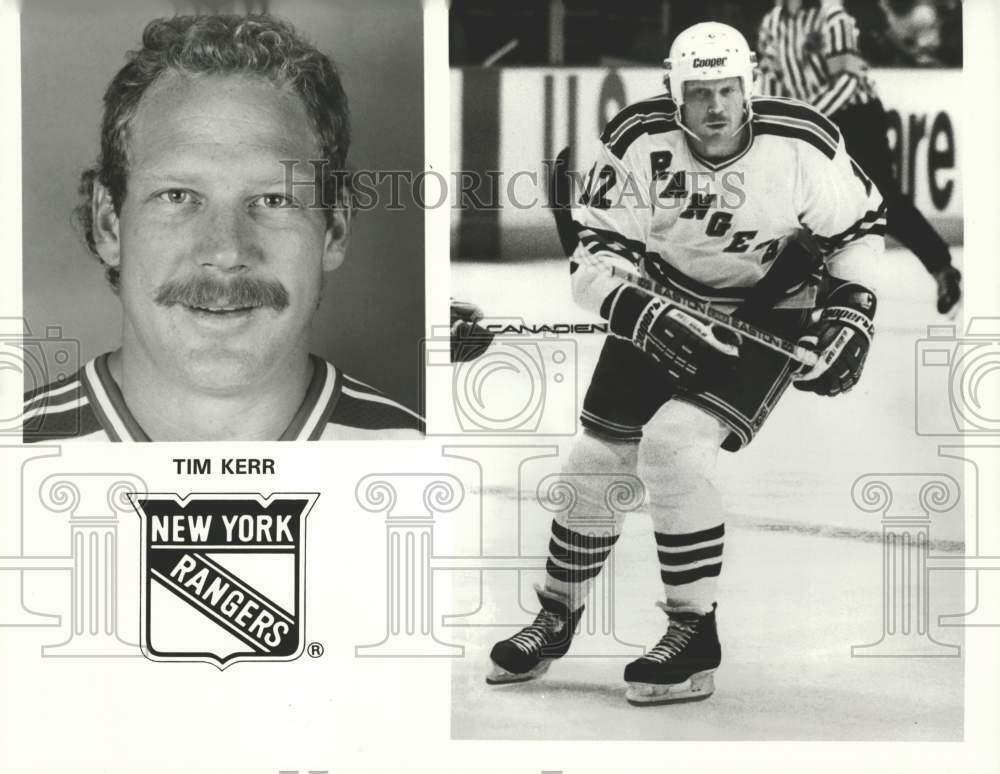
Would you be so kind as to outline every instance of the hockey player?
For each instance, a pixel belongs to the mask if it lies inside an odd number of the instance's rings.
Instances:
[[[704,22],[682,32],[671,48],[664,78],[668,94],[625,107],[605,128],[599,152],[574,215],[579,241],[569,265],[576,302],[607,319],[613,334],[605,342],[583,405],[582,430],[564,465],[565,473],[636,473],[641,461],[665,594],[666,634],[642,657],[625,667],[628,701],[648,705],[707,698],[714,690],[713,673],[722,661],[715,617],[717,579],[721,571],[724,533],[721,501],[712,481],[719,447],[734,452],[751,441],[788,385],[829,397],[851,389],[860,377],[873,335],[874,294],[848,276],[848,266],[883,250],[884,208],[879,192],[849,156],[838,128],[810,107],[794,100],[751,97],[756,61],[742,35],[726,25]],[[542,609],[532,624],[492,648],[491,685],[535,679],[568,650],[590,588],[619,535],[621,515],[607,537],[579,534],[560,516],[553,521],[545,586],[537,591]],[[669,288],[712,301],[762,327],[819,352],[819,365],[805,368],[750,340],[734,341],[708,334],[705,325],[666,301],[610,275],[612,265],[640,273]],[[805,228],[820,250],[827,276],[822,298],[812,275],[775,288],[773,267],[789,254],[805,259],[805,251],[784,250],[793,236]],[[606,512],[597,477],[577,476],[577,515]],[[649,192],[650,201],[640,201],[636,192]]]

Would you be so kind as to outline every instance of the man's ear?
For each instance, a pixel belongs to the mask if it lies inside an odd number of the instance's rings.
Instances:
[[[91,200],[93,239],[98,253],[105,264],[117,268],[121,262],[121,256],[119,218],[115,210],[110,193],[107,188],[95,180]]]
[[[330,213],[325,237],[323,263],[323,272],[329,272],[335,270],[343,263],[346,253],[350,238],[351,210],[350,206],[339,206],[333,208]]]

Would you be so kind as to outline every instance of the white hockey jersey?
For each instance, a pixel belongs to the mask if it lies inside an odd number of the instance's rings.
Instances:
[[[811,232],[832,275],[849,279],[837,266],[843,257],[857,251],[881,252],[884,246],[885,207],[879,192],[847,152],[838,127],[805,103],[789,99],[754,97],[749,142],[741,152],[717,164],[693,153],[686,133],[675,123],[675,104],[664,95],[628,106],[605,126],[598,155],[573,214],[581,240],[571,260],[574,297],[583,307],[607,317],[605,302],[622,283],[608,273],[607,266],[613,263],[731,310],[746,298],[769,271],[788,239],[803,228]],[[775,306],[786,308],[812,307],[815,303],[815,284],[803,281],[787,289]]]
[[[71,378],[35,389],[25,395],[22,434],[24,443],[89,441],[104,442],[147,442],[152,441],[132,414],[108,365],[109,352],[88,362]],[[424,421],[418,414],[388,398],[376,389],[345,374],[337,367],[315,355],[310,355],[314,365],[312,377],[301,405],[278,441],[353,440],[419,440],[424,434]]]

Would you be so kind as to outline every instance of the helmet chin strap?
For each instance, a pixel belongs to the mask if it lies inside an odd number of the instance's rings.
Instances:
[[[745,118],[731,134],[730,137],[736,136],[745,127],[751,122],[753,115],[752,105],[748,99],[745,105]]]

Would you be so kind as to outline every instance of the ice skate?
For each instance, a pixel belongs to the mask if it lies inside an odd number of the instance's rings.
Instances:
[[[487,683],[493,685],[528,681],[538,677],[546,672],[554,659],[560,658],[567,652],[583,610],[582,606],[575,612],[570,612],[565,598],[540,588],[535,587],[542,609],[532,623],[513,636],[495,644],[490,655],[494,667],[486,679]]]
[[[626,695],[627,702],[637,706],[644,706],[705,700],[714,692],[714,673],[721,662],[721,650],[716,629],[715,608],[708,614],[670,612],[664,603],[656,603],[670,616],[667,632],[649,652],[626,667],[624,677],[629,686]]]

